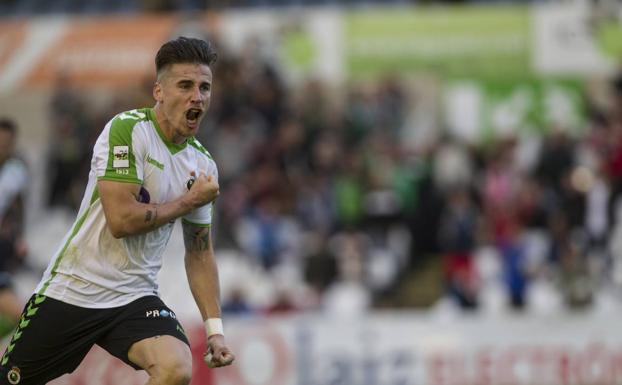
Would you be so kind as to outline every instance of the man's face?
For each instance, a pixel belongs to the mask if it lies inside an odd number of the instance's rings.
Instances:
[[[14,144],[15,140],[13,133],[7,130],[0,129],[0,163],[2,163],[11,156],[14,148]]]
[[[164,122],[159,122],[168,128],[173,135],[173,142],[179,143],[189,137],[196,135],[201,121],[209,107],[211,94],[212,73],[210,68],[204,64],[180,64],[174,64],[164,70],[154,88],[154,96],[160,105],[164,118]]]

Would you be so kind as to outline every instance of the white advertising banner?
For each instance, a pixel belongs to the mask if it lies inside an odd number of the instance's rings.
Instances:
[[[220,385],[455,385],[528,385],[563,385],[622,384],[622,334],[613,319],[590,316],[535,318],[517,315],[501,319],[490,319],[465,316],[456,321],[439,322],[427,317],[395,313],[381,315],[369,315],[361,319],[333,320],[322,318],[310,318],[271,320],[251,319],[229,323],[228,330],[229,340],[238,354],[238,362],[234,367],[215,372],[216,383]]]
[[[201,323],[197,322],[186,330],[193,345],[193,385],[536,385],[609,385],[622,384],[622,332],[618,325],[619,316],[577,315],[538,317],[517,314],[494,318],[464,315],[452,320],[441,320],[420,314],[391,312],[348,319],[332,319],[318,316],[275,318],[253,317],[241,319],[227,319],[225,325],[227,339],[237,356],[236,364],[227,368],[212,370],[201,362],[205,347]],[[76,372],[54,381],[52,385],[141,385],[148,378],[143,371],[135,371],[98,348],[94,348]]]
[[[600,75],[609,74],[617,68],[616,47],[611,47],[607,41],[612,31],[620,28],[618,20],[601,20],[590,5],[577,2],[550,3],[533,7],[533,66],[536,73],[546,75]]]

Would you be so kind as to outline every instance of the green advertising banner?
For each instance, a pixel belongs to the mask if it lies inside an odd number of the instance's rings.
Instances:
[[[571,134],[579,133],[584,125],[585,116],[582,86],[579,81],[564,79],[536,79],[515,81],[498,79],[485,81],[471,80],[449,81],[445,87],[445,109],[446,124],[453,133],[459,137],[478,142],[486,142],[493,141],[497,138],[525,134],[546,134],[553,128],[563,130]]]
[[[427,6],[373,10],[355,10],[344,13],[344,54],[345,72],[353,79],[373,78],[387,73],[437,76],[442,82],[445,123],[455,134],[468,140],[487,141],[507,135],[544,134],[554,126],[571,131],[580,130],[585,118],[582,84],[579,80],[540,77],[532,66],[533,45],[533,9],[526,5],[467,5],[463,6]]]
[[[402,73],[426,71],[448,77],[476,77],[495,78],[522,77],[530,73],[530,15],[528,6],[453,6],[396,8],[350,11],[345,14],[344,29],[346,72],[352,77],[371,76],[387,72]]]
[[[529,81],[513,82],[496,82],[492,81],[480,83],[481,88],[484,99],[484,116],[487,120],[482,123],[487,130],[487,134],[492,137],[507,130],[513,129],[527,133],[541,133],[545,134],[554,127],[573,133],[581,128],[584,120],[583,102],[583,95],[580,82],[576,81],[560,79],[533,79]]]

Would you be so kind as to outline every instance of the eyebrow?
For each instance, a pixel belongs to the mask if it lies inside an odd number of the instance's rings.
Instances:
[[[177,84],[186,83],[195,83],[195,81],[191,79],[181,79],[176,82]],[[200,81],[199,84],[211,84],[211,81]]]
[[[195,84],[195,81],[190,79],[181,79],[177,81],[176,84],[180,86],[189,85]],[[211,86],[212,83],[209,81],[203,81],[199,82],[199,87],[206,85],[207,86]]]

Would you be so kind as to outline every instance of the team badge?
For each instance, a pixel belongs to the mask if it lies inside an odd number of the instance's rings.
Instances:
[[[13,385],[14,385],[18,384],[21,380],[21,376],[20,369],[17,367],[12,367],[12,369],[8,372],[7,377],[9,383]]]
[[[190,189],[194,183],[196,179],[193,175],[186,183],[186,186],[189,191]]]
[[[113,146],[113,168],[129,168],[129,146]]]

